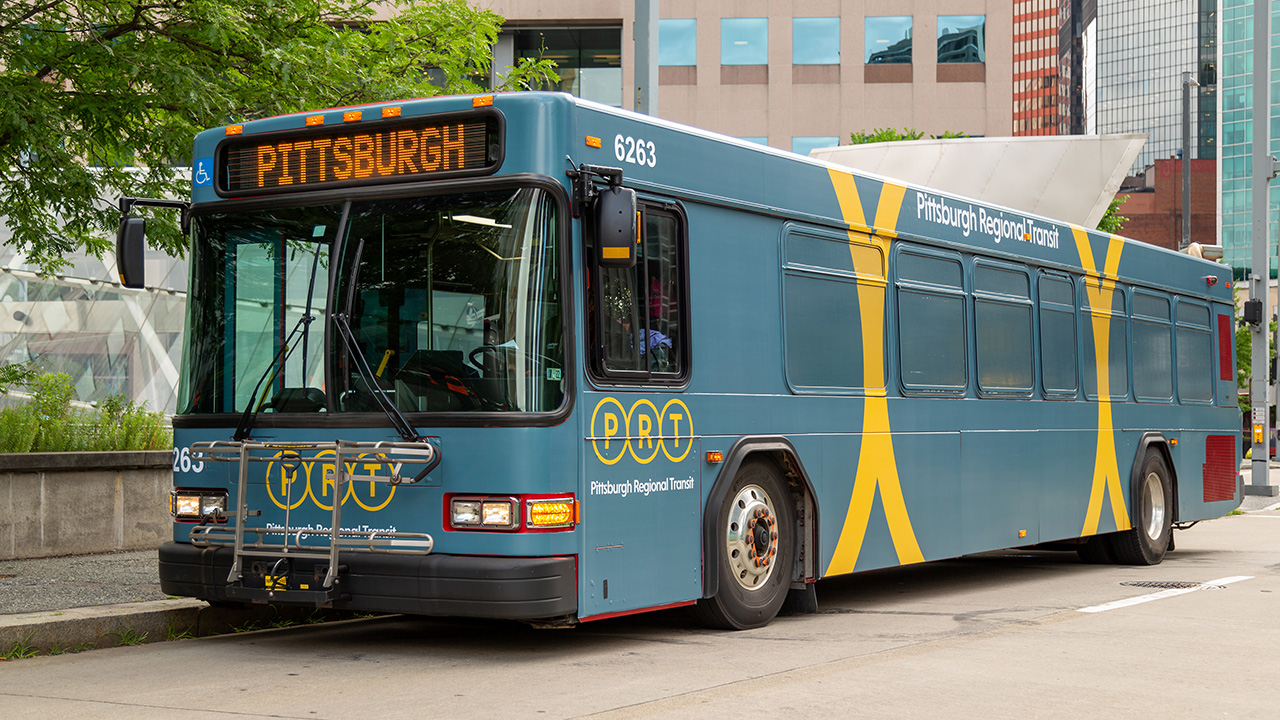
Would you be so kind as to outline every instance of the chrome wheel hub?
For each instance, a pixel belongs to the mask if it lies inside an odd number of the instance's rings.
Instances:
[[[748,485],[742,489],[731,502],[726,531],[726,552],[731,572],[743,588],[753,590],[763,586],[774,570],[779,538],[777,516],[773,503],[763,489],[755,485]]]
[[[1166,497],[1160,476],[1153,472],[1146,475],[1144,482],[1144,494],[1145,500],[1143,510],[1144,530],[1148,538],[1155,541],[1162,533],[1167,511]]]

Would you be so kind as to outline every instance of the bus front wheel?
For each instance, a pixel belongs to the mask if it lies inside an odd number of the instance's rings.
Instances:
[[[1173,496],[1171,477],[1161,452],[1153,448],[1148,450],[1142,464],[1140,480],[1133,501],[1137,508],[1137,521],[1132,529],[1109,536],[1111,550],[1117,563],[1135,565],[1154,565],[1161,562],[1171,543],[1172,531]]]
[[[698,620],[711,627],[740,630],[765,626],[778,612],[789,590],[795,551],[794,516],[790,496],[784,482],[773,464],[765,459],[747,459],[741,466],[719,512],[715,526],[716,570],[718,574],[718,588],[715,596],[700,600],[695,609]]]

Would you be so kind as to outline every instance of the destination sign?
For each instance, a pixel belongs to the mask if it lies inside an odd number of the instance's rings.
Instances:
[[[229,194],[296,191],[339,185],[418,180],[431,176],[463,174],[495,168],[499,156],[498,123],[492,115],[446,121],[430,118],[378,127],[342,127],[333,130],[270,135],[257,138],[251,136],[222,144],[219,188]]]

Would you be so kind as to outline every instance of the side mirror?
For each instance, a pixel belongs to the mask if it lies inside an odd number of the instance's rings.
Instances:
[[[601,267],[630,268],[636,264],[637,247],[640,238],[637,211],[636,193],[633,189],[613,186],[599,192],[596,203],[596,232],[597,260]]]
[[[117,235],[116,252],[116,259],[121,285],[130,288],[144,288],[144,278],[145,218],[125,216],[121,219]]]

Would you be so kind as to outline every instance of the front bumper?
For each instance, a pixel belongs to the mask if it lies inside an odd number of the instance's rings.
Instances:
[[[577,615],[576,561],[573,557],[514,558],[448,555],[390,555],[348,552],[340,554],[340,565],[345,567],[338,584],[340,592],[331,604],[334,608],[360,611],[531,620]],[[159,573],[162,592],[170,595],[194,597],[215,602],[236,602],[241,599],[229,595],[227,579],[232,563],[232,548],[223,547],[199,548],[186,543],[167,542],[159,549]],[[294,560],[290,572],[296,577],[315,574],[317,561]],[[271,600],[279,604],[315,604],[292,600],[286,591]],[[262,580],[246,568],[245,583],[261,586]]]

